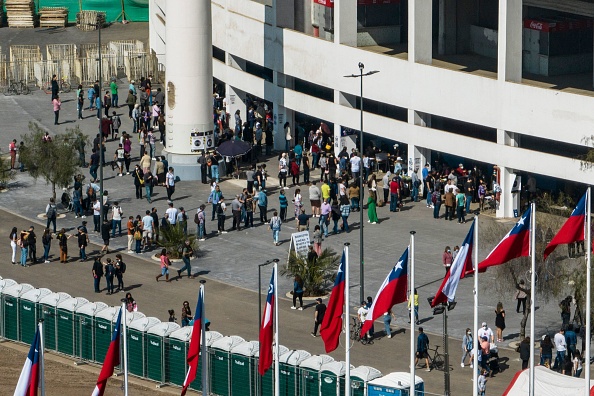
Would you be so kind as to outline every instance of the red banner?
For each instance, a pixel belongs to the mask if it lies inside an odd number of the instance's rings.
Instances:
[[[593,21],[590,19],[579,20],[565,21],[546,21],[530,19],[524,19],[524,28],[541,31],[548,32],[560,32],[565,31],[574,30],[593,29]]]
[[[332,8],[334,7],[334,0],[313,0],[314,3],[322,5],[327,7]]]

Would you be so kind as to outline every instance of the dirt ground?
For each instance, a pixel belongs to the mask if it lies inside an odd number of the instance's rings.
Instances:
[[[71,360],[51,354],[46,354],[45,365],[45,374],[46,396],[73,396],[90,395],[94,389],[100,369],[99,367],[86,365],[75,366]],[[28,346],[5,343],[0,343],[0,366],[2,370],[0,377],[0,395],[9,395],[13,393],[28,352]],[[129,395],[154,395],[179,394],[179,389],[170,388],[156,389],[154,383],[146,382],[147,387],[129,383]],[[113,377],[107,382],[106,396],[123,394],[122,386],[123,376],[121,377]]]

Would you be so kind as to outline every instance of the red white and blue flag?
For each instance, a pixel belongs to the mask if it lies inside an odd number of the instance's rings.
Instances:
[[[121,331],[122,309],[120,308],[117,321],[113,332],[111,342],[105,357],[103,365],[98,378],[96,386],[91,396],[102,396],[104,393],[106,388],[107,380],[113,375],[115,367],[120,364],[120,337]]]
[[[473,272],[473,264],[472,259],[474,228],[476,221],[475,219],[470,228],[468,233],[463,242],[458,253],[451,266],[449,271],[446,274],[441,285],[431,303],[431,307],[434,307],[439,304],[454,300],[456,292],[460,279],[464,278],[466,274]]]
[[[274,330],[273,326],[274,318],[275,290],[275,269],[273,269],[267,295],[266,304],[259,333],[259,351],[258,372],[262,377],[271,366],[273,361],[273,352]]]
[[[201,341],[202,319],[202,315],[204,307],[204,291],[202,287],[200,287],[197,304],[194,316],[194,321],[187,359],[188,367],[188,371],[184,381],[181,396],[185,395],[190,384],[195,380],[199,361]]]
[[[345,300],[345,281],[346,259],[344,250],[341,260],[335,279],[335,281],[320,330],[320,334],[324,342],[326,353],[334,351],[338,346],[340,337],[343,327],[343,319]]]
[[[489,267],[503,264],[515,258],[522,257],[530,255],[530,235],[531,209],[529,207],[516,224],[483,261],[478,264],[478,270],[482,272]]]
[[[408,275],[408,262],[409,250],[408,246],[396,264],[391,270],[378,291],[372,304],[368,311],[360,333],[363,338],[372,326],[375,320],[391,309],[396,304],[407,301]]]
[[[40,349],[41,347],[40,343],[41,339],[39,329],[38,328],[31,346],[14,392],[14,396],[37,396],[40,371]]]
[[[544,259],[546,260],[547,256],[554,251],[557,246],[561,244],[567,244],[585,240],[584,239],[586,209],[586,200],[587,192],[580,200],[570,216],[555,236],[547,246],[544,251]]]

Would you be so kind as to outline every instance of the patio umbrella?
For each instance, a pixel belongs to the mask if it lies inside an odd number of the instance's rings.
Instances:
[[[250,151],[252,147],[249,143],[239,140],[229,140],[223,142],[217,147],[216,151],[223,156],[234,157],[238,157],[244,155]]]

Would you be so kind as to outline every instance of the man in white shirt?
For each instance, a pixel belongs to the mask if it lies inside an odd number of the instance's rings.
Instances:
[[[355,153],[350,159],[351,166],[351,170],[353,179],[357,179],[360,175],[361,158]]]
[[[366,301],[362,301],[360,307],[357,312],[359,322],[362,326],[364,323],[366,319],[367,313],[368,315],[368,310]],[[363,336],[367,337],[367,334],[363,335],[361,335],[361,339]]]
[[[455,183],[451,180],[448,180],[448,181],[445,187],[444,188],[444,192],[446,193],[451,191],[455,196],[458,193],[459,189]]]
[[[177,209],[173,207],[173,203],[171,201],[169,204],[169,208],[165,211],[167,212],[169,221],[172,226],[176,226],[175,225],[177,221],[178,210]]]
[[[554,341],[556,352],[557,352],[553,368],[551,369],[556,370],[560,365],[561,367],[564,365],[567,346],[564,333],[566,333],[562,327],[559,332],[554,336]]]
[[[150,210],[146,210],[145,215],[142,219],[143,227],[143,238],[145,245],[145,249],[146,249],[150,248],[153,232],[153,226],[154,220],[150,213]]]
[[[477,335],[478,335],[477,339],[479,340],[486,336],[490,343],[494,343],[494,336],[493,331],[489,328],[488,327],[486,322],[482,322],[482,326],[478,331]]]
[[[93,209],[94,230],[95,232],[99,232],[100,230],[101,216],[101,205],[98,198],[97,200],[97,197],[92,207]]]
[[[112,207],[112,232],[111,237],[115,239],[115,234],[116,228],[118,228],[120,237],[122,233],[121,230],[122,210],[117,201],[116,201]]]

